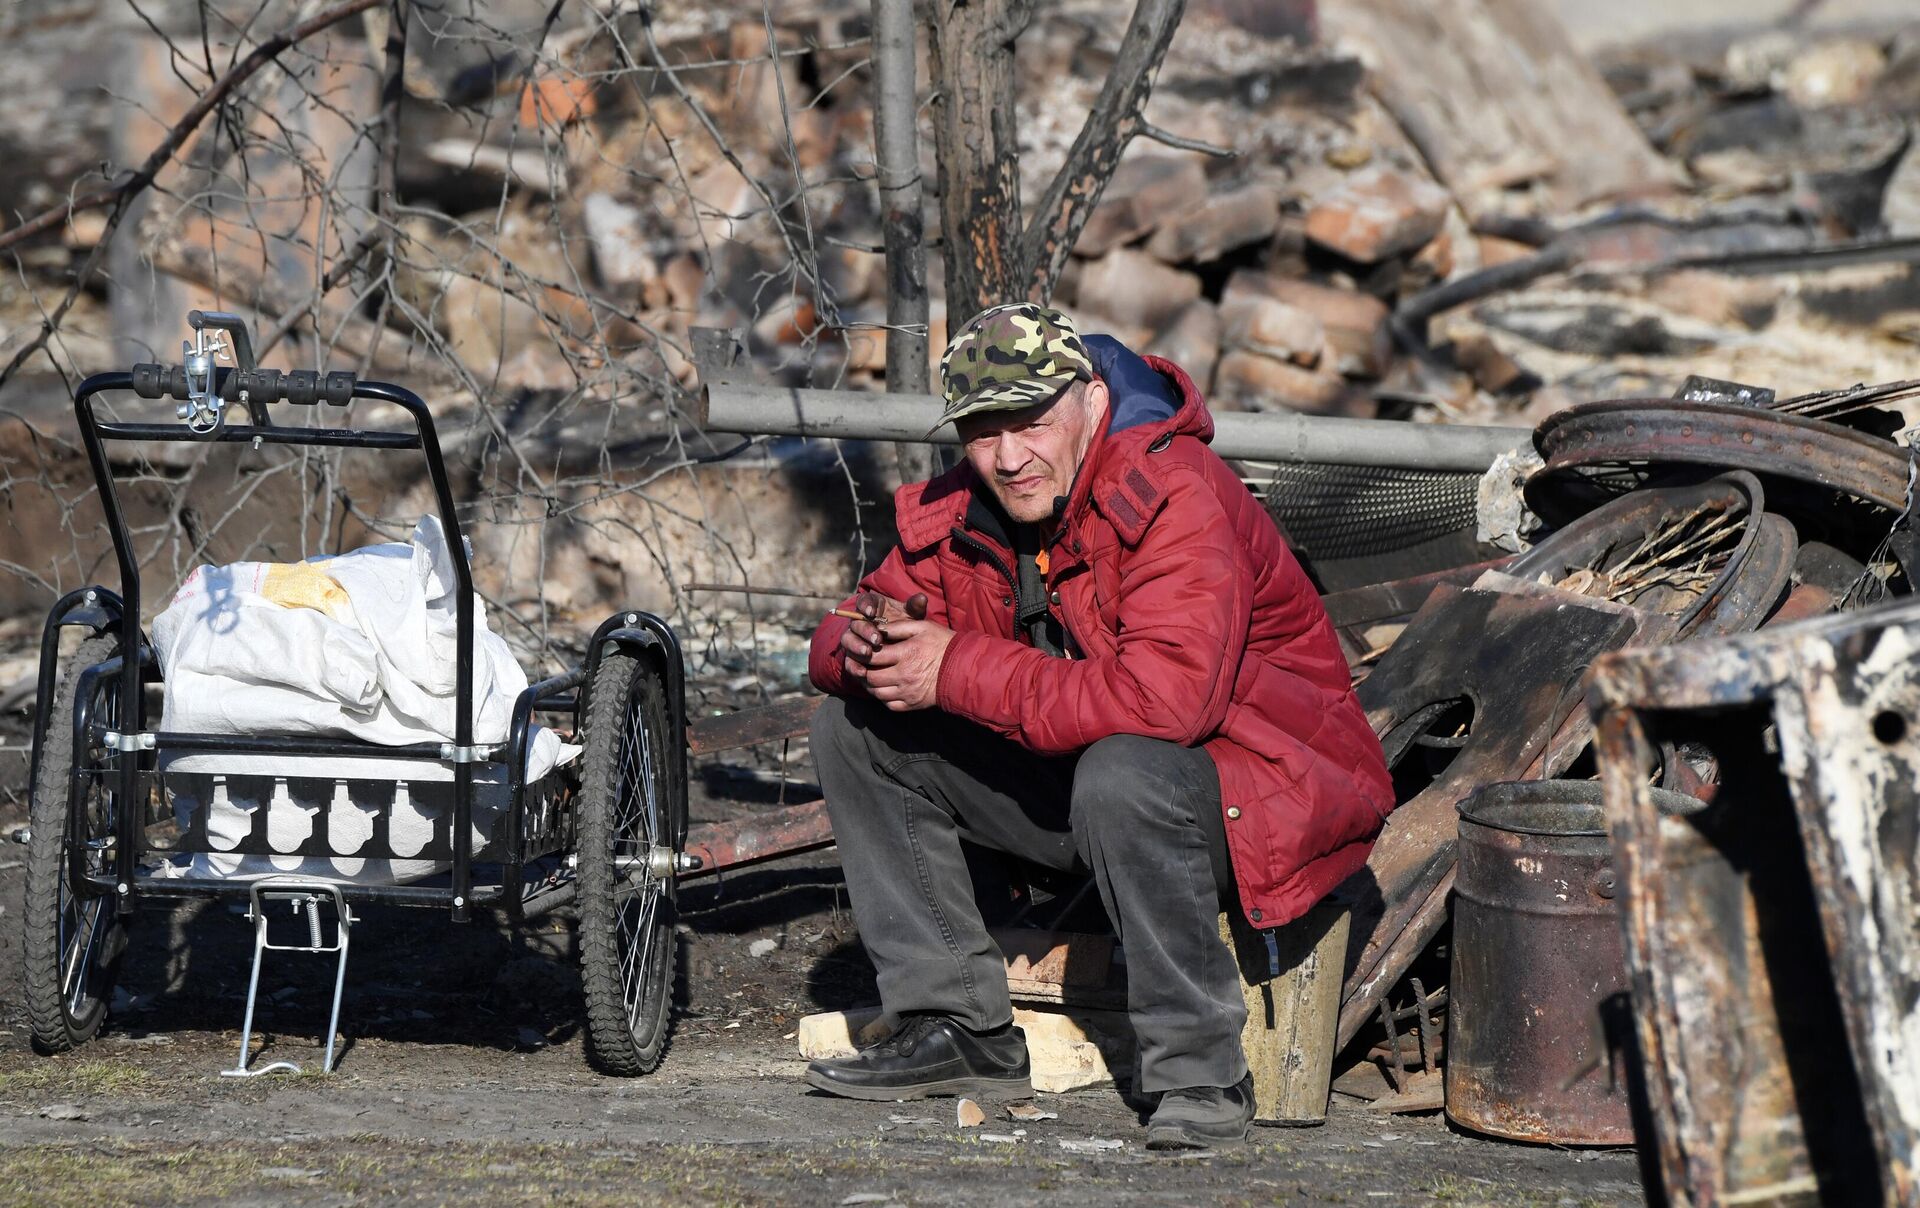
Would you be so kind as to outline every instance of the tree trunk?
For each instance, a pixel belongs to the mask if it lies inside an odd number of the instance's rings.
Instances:
[[[1014,42],[1032,15],[1028,0],[932,0],[929,16],[932,79],[938,91],[933,109],[936,153],[940,167],[942,221],[948,331],[952,331],[985,307],[1027,296],[1017,262],[1021,230],[1015,103]]]

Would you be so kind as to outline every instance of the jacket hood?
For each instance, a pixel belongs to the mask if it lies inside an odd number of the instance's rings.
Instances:
[[[1203,442],[1210,441],[1215,427],[1200,392],[1184,369],[1163,357],[1138,355],[1110,336],[1096,334],[1082,337],[1097,372],[1111,393],[1106,426],[1091,446],[1075,482],[1069,514],[1085,504],[1090,494],[1097,500],[1106,500],[1113,482],[1139,478],[1140,464],[1149,449],[1174,436],[1191,436]],[[979,480],[969,463],[964,461],[931,480],[902,486],[895,494],[896,522],[905,550],[916,553],[945,539],[954,526],[963,522]],[[1112,516],[1134,540],[1151,515],[1134,513]]]

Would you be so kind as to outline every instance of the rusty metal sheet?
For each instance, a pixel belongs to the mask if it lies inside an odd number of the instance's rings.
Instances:
[[[1457,702],[1467,702],[1472,719],[1446,767],[1393,812],[1363,871],[1351,883],[1355,915],[1338,1042],[1349,1043],[1445,916],[1428,905],[1451,873],[1454,859],[1457,803],[1482,783],[1510,779],[1540,755],[1549,737],[1580,700],[1579,676],[1597,655],[1628,642],[1639,627],[1631,610],[1536,585],[1522,592],[1448,588],[1437,588],[1379,667],[1357,691],[1398,779],[1407,783],[1409,761],[1454,738],[1427,732]]]
[[[1915,845],[1920,833],[1920,603],[1819,618],[1690,647],[1620,653],[1599,660],[1593,672],[1605,803],[1622,878],[1626,947],[1656,1149],[1668,1195],[1677,1204],[1716,1205],[1789,1198],[1835,1205],[1920,1203],[1911,1164],[1920,1118],[1920,941],[1915,934]],[[1656,742],[1686,740],[1710,749],[1723,777],[1711,803],[1684,817],[1658,817],[1644,782]]]
[[[1435,588],[1446,584],[1466,588],[1485,571],[1505,568],[1513,559],[1513,555],[1498,559],[1323,595],[1320,599],[1352,665],[1358,666],[1368,656],[1377,658],[1375,630],[1384,626],[1404,625],[1424,604]]]

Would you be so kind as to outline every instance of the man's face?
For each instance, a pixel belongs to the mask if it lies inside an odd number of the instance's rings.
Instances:
[[[1109,396],[1103,381],[1076,382],[1052,401],[1029,408],[978,413],[955,421],[968,460],[1011,518],[1019,522],[1040,522],[1052,517],[1055,497],[1069,495],[1075,474],[1105,419]]]

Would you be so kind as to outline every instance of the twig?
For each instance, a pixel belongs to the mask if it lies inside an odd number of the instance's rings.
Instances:
[[[1175,134],[1154,125],[1143,118],[1139,122],[1135,132],[1137,137],[1145,138],[1173,148],[1197,152],[1219,158],[1235,158],[1242,154],[1238,150],[1218,145],[1199,139]]]
[[[326,294],[330,292],[356,268],[370,250],[384,238],[382,228],[376,227],[370,229],[328,269],[315,289],[305,298],[287,310],[265,334],[256,347],[255,358],[264,358],[300,322],[319,307]],[[342,319],[354,317],[349,314]]]

